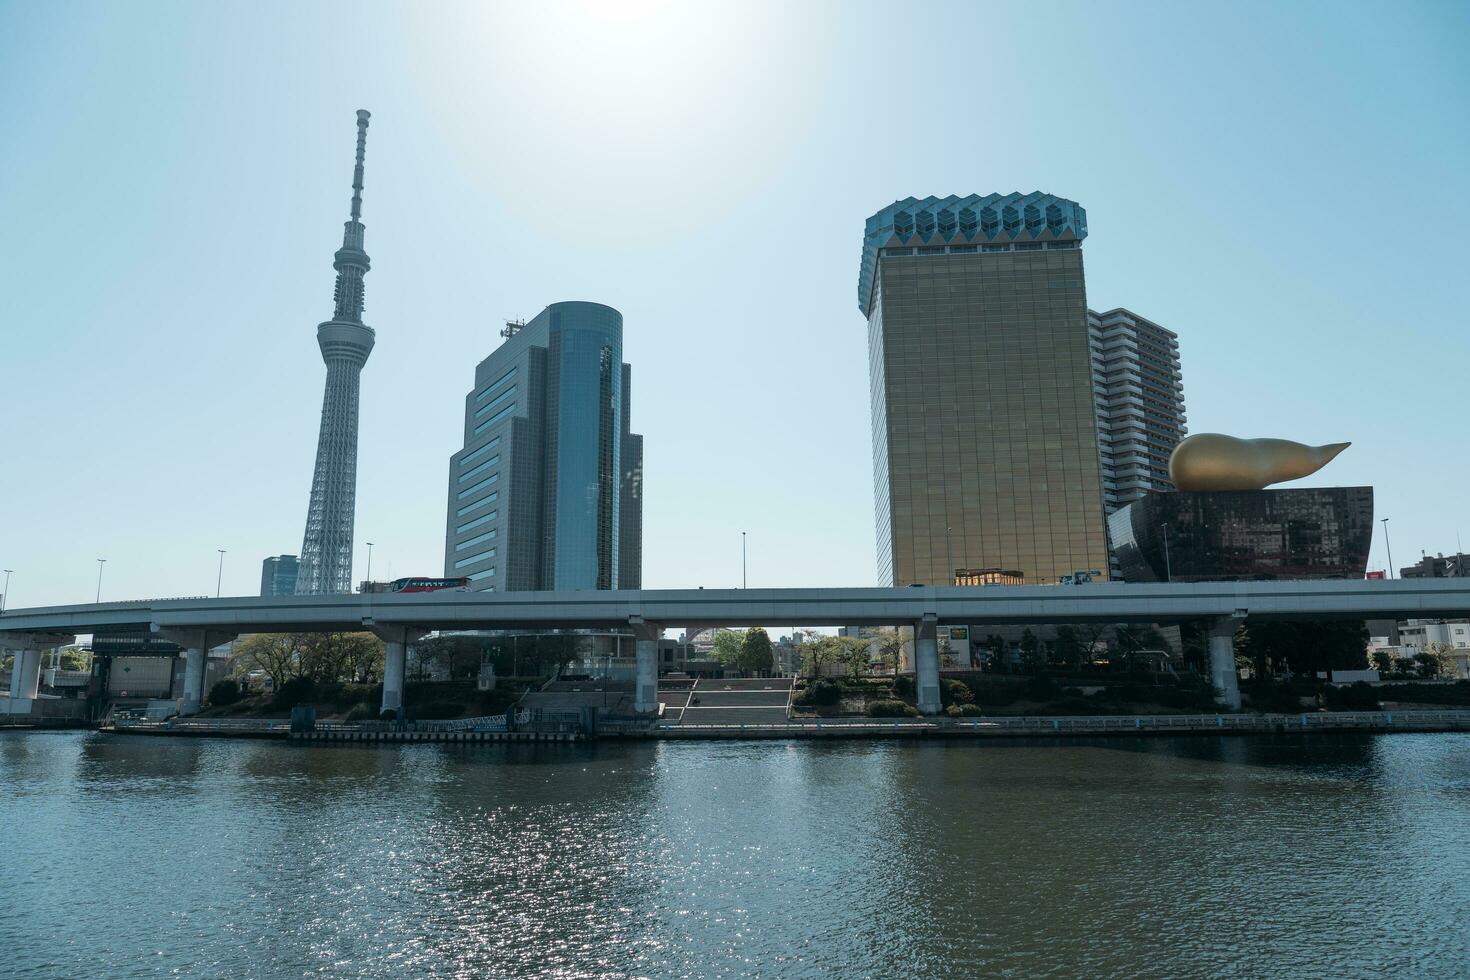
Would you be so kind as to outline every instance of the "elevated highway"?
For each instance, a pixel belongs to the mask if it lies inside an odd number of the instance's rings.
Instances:
[[[187,649],[186,708],[203,694],[188,679],[203,680],[203,649],[240,633],[373,630],[387,642],[384,709],[400,709],[404,647],[430,630],[632,627],[637,640],[639,710],[656,710],[656,640],[663,627],[688,624],[767,625],[914,625],[920,709],[939,709],[936,629],[939,625],[1211,621],[1212,676],[1224,699],[1238,707],[1231,636],[1243,620],[1451,618],[1470,615],[1470,578],[1380,581],[1347,580],[1137,584],[1099,583],[1076,586],[1026,586],[537,592],[488,593],[447,591],[404,595],[374,593],[312,596],[171,599],[12,609],[0,614],[0,647],[33,652],[84,632],[150,629]],[[17,657],[11,697],[31,689],[32,657]]]

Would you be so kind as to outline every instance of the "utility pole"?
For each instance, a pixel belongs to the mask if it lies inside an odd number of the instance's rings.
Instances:
[[[217,549],[219,556],[219,561],[217,577],[217,587],[216,598],[220,598],[222,585],[222,574],[223,558],[226,553],[226,549]]]
[[[8,586],[13,569],[3,569],[5,577],[3,591],[0,591],[0,613],[3,613],[6,604],[8,600],[9,592]]]
[[[742,589],[747,588],[747,555],[746,540],[747,532],[742,530]]]
[[[368,549],[367,571],[366,578],[370,586],[372,581],[371,574],[372,554],[372,550],[374,546],[374,542],[365,542]]]
[[[99,565],[98,573],[96,597],[94,601],[100,605],[100,592],[102,579],[103,567],[108,559],[98,557],[97,561]]]

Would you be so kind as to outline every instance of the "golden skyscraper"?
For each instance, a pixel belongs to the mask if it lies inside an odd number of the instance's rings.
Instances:
[[[1052,584],[1075,570],[1108,570],[1108,560],[1091,371],[1081,240],[1086,236],[1086,212],[1074,202],[1039,193],[899,200],[867,221],[859,288],[860,309],[868,317],[879,582],[884,585],[1017,583]]]

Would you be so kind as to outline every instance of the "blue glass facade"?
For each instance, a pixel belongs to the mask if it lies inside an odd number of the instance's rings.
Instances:
[[[641,438],[628,431],[630,368],[622,362],[622,315],[616,310],[594,302],[555,303],[527,324],[513,324],[503,345],[477,367],[474,388],[466,395],[464,447],[450,460],[446,571],[470,577],[473,587],[508,590],[568,590],[636,587],[641,578],[641,506],[625,507],[624,496],[641,488]],[[470,556],[483,560],[467,564],[464,554],[496,534],[497,549]],[[478,505],[496,500],[494,511]]]

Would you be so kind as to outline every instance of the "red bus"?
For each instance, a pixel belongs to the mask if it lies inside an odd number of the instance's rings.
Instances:
[[[458,578],[401,578],[390,582],[388,591],[395,593],[417,593],[453,589],[468,590],[469,580],[466,576]]]

